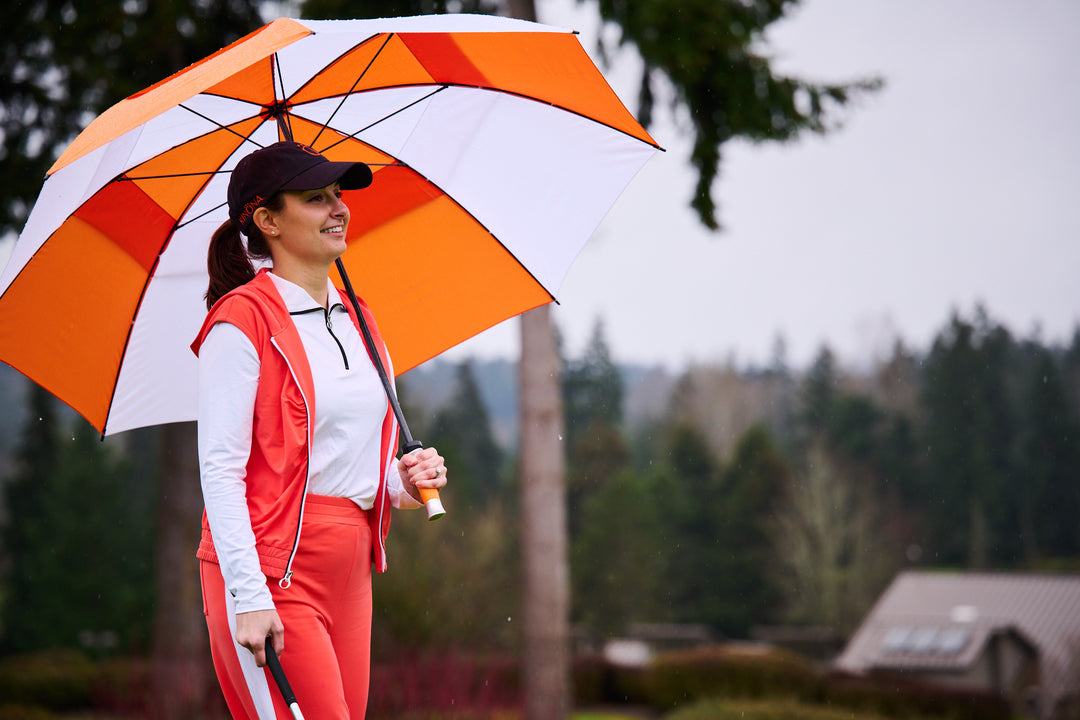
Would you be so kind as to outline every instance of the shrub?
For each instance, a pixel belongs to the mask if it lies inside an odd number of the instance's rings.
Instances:
[[[575,706],[579,707],[603,704],[613,699],[614,691],[612,686],[615,670],[601,655],[593,654],[575,656],[573,661],[572,674],[573,693]]]
[[[413,654],[402,653],[395,658],[382,660],[372,665],[368,716],[374,720],[381,718],[401,718],[407,712],[420,720],[428,716],[443,718],[485,718],[500,710],[518,705],[520,698],[517,663],[511,658],[496,656],[468,656],[453,652]]]
[[[656,657],[645,675],[644,690],[650,704],[660,709],[667,709],[706,698],[748,698],[781,697],[809,700],[818,698],[821,689],[818,675],[810,662],[790,652],[754,646],[725,645],[705,647],[663,654]]]
[[[851,710],[832,708],[801,703],[792,700],[776,701],[750,700],[714,700],[701,701],[687,706],[666,716],[664,720],[851,720],[853,714]],[[861,713],[856,717],[860,720],[883,720],[880,716]]]
[[[10,656],[0,660],[0,698],[15,705],[36,706],[46,710],[63,711],[85,709],[91,706],[92,691],[97,677],[97,668],[87,656],[76,650],[53,650]]]
[[[60,720],[60,717],[53,712],[37,706],[32,706],[0,702],[0,718],[7,720]]]
[[[858,710],[870,711],[893,718],[904,718],[914,715],[945,717],[951,720],[1009,720],[1012,716],[1012,710],[1007,700],[999,694],[958,688],[947,688],[922,682],[910,677],[896,676],[878,676],[864,677],[838,673],[826,677],[823,696],[830,704]]]

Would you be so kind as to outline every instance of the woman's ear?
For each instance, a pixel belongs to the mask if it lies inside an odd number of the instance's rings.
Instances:
[[[268,238],[277,236],[279,231],[275,215],[267,207],[260,207],[254,213],[252,218],[253,222],[259,229],[263,236]]]

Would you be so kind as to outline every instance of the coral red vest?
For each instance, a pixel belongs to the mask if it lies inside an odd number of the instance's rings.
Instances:
[[[277,579],[282,587],[288,587],[292,574],[292,562],[301,541],[307,487],[314,405],[314,388],[310,367],[298,332],[281,297],[265,269],[250,282],[221,298],[211,309],[191,349],[197,354],[210,329],[218,322],[228,322],[243,331],[257,351],[261,366],[253,420],[252,447],[246,470],[247,502],[261,567],[266,577]],[[372,559],[376,572],[386,571],[385,541],[391,518],[389,494],[386,485],[386,470],[397,454],[398,425],[389,407],[381,427],[380,483],[375,503],[368,514],[372,532]],[[197,554],[198,559],[218,562],[205,512],[203,513],[202,538]],[[361,302],[361,307],[385,368],[390,369],[389,358],[369,309]],[[359,323],[346,295],[339,290],[349,315],[359,329]]]

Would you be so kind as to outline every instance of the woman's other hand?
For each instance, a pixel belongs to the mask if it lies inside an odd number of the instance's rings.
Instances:
[[[284,651],[284,634],[283,625],[275,609],[238,613],[236,617],[236,639],[239,644],[249,650],[254,654],[257,666],[263,668],[266,664],[265,641],[268,636],[272,636],[272,641],[275,652],[279,655]]]
[[[397,465],[406,491],[420,502],[419,489],[424,488],[440,489],[447,484],[447,471],[444,463],[444,459],[435,448],[423,448],[402,456]]]

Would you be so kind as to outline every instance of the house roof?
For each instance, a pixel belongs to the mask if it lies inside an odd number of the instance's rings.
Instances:
[[[874,669],[888,669],[960,671],[974,661],[989,637],[1005,632],[1034,647],[1039,654],[1043,705],[1048,709],[1080,683],[1080,575],[1062,575],[908,571],[899,574],[887,588],[833,665],[847,672],[864,673]]]

